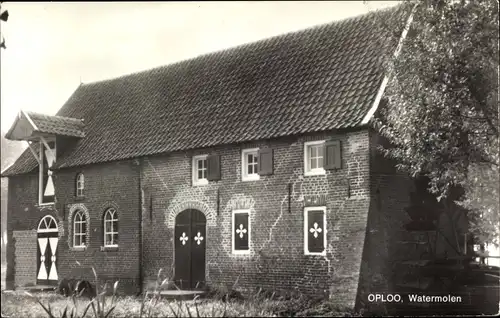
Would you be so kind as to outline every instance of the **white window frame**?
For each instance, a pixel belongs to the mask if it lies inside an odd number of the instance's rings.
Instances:
[[[325,144],[325,140],[318,140],[320,141],[315,141],[305,142],[304,145],[304,175],[306,176],[323,175],[327,174],[324,168],[325,158],[325,153],[323,149],[323,167],[321,168],[310,169],[310,165],[309,148],[312,146],[323,145]]]
[[[82,197],[84,196],[85,182],[85,178],[83,173],[78,173],[76,180],[76,196],[78,197]]]
[[[119,234],[118,230],[113,227],[111,224],[112,230],[111,232],[107,232],[106,228],[107,230],[106,224],[109,223],[113,224],[113,222],[119,223],[119,219],[118,214],[115,208],[109,208],[105,211],[104,218],[104,247],[118,247],[118,244],[107,244],[106,237],[107,235],[112,234],[112,238],[115,233],[118,237],[117,240],[119,240]],[[108,215],[112,215],[112,219],[107,219]],[[112,242],[115,243],[119,243],[117,242]]]
[[[44,144],[41,140],[39,143],[39,168],[38,196],[38,205],[40,206],[44,206],[53,205],[55,204],[55,198],[54,200],[53,202],[43,202],[44,171],[43,167],[43,163],[45,151],[46,149]],[[54,156],[55,157],[56,157],[56,147],[55,140],[47,140],[48,143],[53,142],[54,144],[54,148],[52,149]],[[55,162],[55,158],[54,159],[54,164]],[[46,168],[49,169],[49,167]],[[51,179],[54,180],[54,178]]]
[[[253,181],[260,180],[260,176],[258,173],[258,163],[259,165],[258,154],[259,148],[248,148],[250,149],[246,149],[242,150],[242,181]],[[255,157],[257,157],[257,165],[256,163],[257,171],[253,174],[248,174],[248,155],[250,154],[255,154]]]
[[[198,156],[193,156],[192,161],[192,181],[193,185],[197,186],[202,185],[206,185],[209,183],[207,178],[206,177],[208,172],[208,168],[209,167],[205,166],[205,178],[201,179],[198,179],[198,161],[201,160],[207,160],[208,155],[196,155]]]
[[[56,220],[53,216],[49,215],[45,215],[40,221],[37,229],[37,233],[41,233],[58,232],[58,225]],[[50,222],[52,222],[55,224],[56,228],[49,228],[50,224]],[[49,224],[48,225],[46,220],[49,220]]]
[[[237,210],[233,210],[232,213],[232,221],[231,230],[232,234],[231,236],[232,254],[242,255],[246,255],[250,254],[251,246],[251,226],[250,213],[250,209],[239,209]],[[248,214],[248,226],[247,230],[248,238],[248,246],[249,246],[248,250],[236,250],[235,247],[235,215],[237,214],[241,214],[244,213]]]
[[[79,210],[77,210],[74,215],[72,220],[73,224],[73,247],[76,248],[86,248],[87,246],[87,236],[89,231],[88,230],[88,222],[87,217],[83,211]],[[82,224],[85,223],[86,225],[85,230],[86,231],[77,233],[77,226],[76,228],[77,221],[77,217],[80,217],[78,224]],[[77,245],[76,244],[76,237],[78,236],[82,236],[85,235],[85,239],[83,240],[83,244]],[[83,219],[84,221],[81,220]]]
[[[304,254],[307,255],[315,255],[326,256],[327,239],[327,232],[326,211],[326,207],[324,206],[321,206],[317,207],[305,207],[304,210]],[[324,226],[323,231],[321,235],[323,235],[324,248],[323,252],[309,252],[308,247],[309,234],[308,217],[308,212],[310,211],[323,211],[323,222]]]

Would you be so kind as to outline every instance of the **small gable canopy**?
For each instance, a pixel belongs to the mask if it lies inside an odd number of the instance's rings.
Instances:
[[[20,141],[36,141],[40,140],[40,137],[52,137],[59,136],[76,137],[81,138],[85,136],[84,129],[84,125],[83,121],[79,119],[59,116],[52,116],[23,111],[21,110],[14,123],[5,136],[6,139]]]

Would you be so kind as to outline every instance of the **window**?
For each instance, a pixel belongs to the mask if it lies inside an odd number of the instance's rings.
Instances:
[[[105,212],[104,223],[104,247],[114,247],[118,246],[118,214],[114,208],[110,208]]]
[[[306,142],[304,145],[304,162],[305,166],[304,171],[304,175],[308,176],[311,175],[320,175],[325,174],[324,163],[324,145],[325,141],[314,141],[310,142]]]
[[[245,181],[255,180],[259,180],[260,178],[258,171],[258,149],[246,149],[242,151],[242,180]]]
[[[326,207],[306,207],[304,210],[304,251],[306,255],[326,255],[326,211]]]
[[[192,176],[193,174],[193,185],[203,185],[208,184],[207,173],[207,155],[199,155],[201,156],[197,156],[193,157],[192,167],[193,169]]]
[[[250,229],[249,210],[234,210],[232,220],[232,250],[233,254],[249,254],[250,252],[249,248],[250,240]]]
[[[40,144],[39,160],[41,164],[39,166],[39,205],[47,204],[51,204],[54,202],[55,192],[52,175],[52,171],[50,169],[55,161],[56,149],[55,142],[51,141],[46,144],[50,147],[48,150],[42,142]]]
[[[83,197],[84,195],[84,177],[83,173],[79,173],[77,176],[76,181],[76,196],[79,197]]]
[[[74,225],[73,229],[74,233],[73,238],[73,246],[76,247],[85,247],[86,245],[87,227],[87,220],[85,215],[82,211],[78,211],[75,213],[74,220]]]

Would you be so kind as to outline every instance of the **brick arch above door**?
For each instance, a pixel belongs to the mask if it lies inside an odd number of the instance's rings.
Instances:
[[[171,205],[167,208],[166,215],[166,223],[167,227],[173,229],[175,226],[175,219],[177,215],[183,211],[191,209],[200,211],[205,215],[207,223],[206,223],[208,227],[215,226],[216,224],[216,214],[213,208],[211,208],[205,203],[201,201],[195,201],[184,201],[180,203]]]

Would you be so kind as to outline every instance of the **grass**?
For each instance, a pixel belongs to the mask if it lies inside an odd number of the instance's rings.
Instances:
[[[327,316],[351,316],[351,313],[333,308],[324,302],[310,306],[307,302],[300,300],[283,300],[261,299],[259,302],[256,298],[243,301],[232,301],[224,302],[218,299],[198,299],[186,301],[180,301],[160,299],[152,302],[153,298],[146,299],[145,303],[141,297],[126,296],[128,297],[115,297],[112,308],[108,305],[107,309],[115,308],[108,317],[219,317],[266,317],[289,316],[308,316],[312,317]],[[6,293],[2,292],[1,298],[2,306],[2,317],[50,317],[34,297],[20,291]],[[63,317],[63,311],[71,312],[75,308],[75,317],[86,317],[90,318],[99,317],[92,309],[87,310],[85,316],[82,315],[90,301],[86,298],[77,298],[73,301],[71,297],[67,298],[54,293],[37,293],[36,296],[47,308],[50,303],[50,310],[55,318]],[[112,296],[105,296],[107,305],[111,303]]]
[[[143,317],[188,317],[192,316],[196,317],[241,316],[250,316],[254,313],[247,312],[244,304],[231,303],[227,304],[220,301],[209,300],[197,301],[169,301],[163,300],[158,302],[154,307],[145,306],[144,310]],[[2,293],[1,297],[2,305],[2,317],[50,317],[47,313],[39,304],[35,299],[21,292],[14,292],[10,293]],[[87,310],[86,315],[82,315],[89,301],[85,299],[76,299],[76,306],[71,299],[52,293],[40,293],[36,295],[44,305],[50,304],[51,311],[56,318],[61,316],[67,306],[69,311],[76,307],[76,313],[77,317],[95,317],[95,313],[91,310]],[[141,317],[142,299],[135,297],[116,297],[114,304],[114,309],[108,317]],[[258,316],[272,316],[271,313],[261,312]],[[111,303],[111,296],[107,296],[106,302]]]
[[[253,303],[248,301],[240,302],[225,302],[214,299],[199,299],[186,301],[164,300],[158,300],[154,306],[150,304],[143,305],[142,299],[135,297],[116,297],[114,304],[114,309],[108,317],[236,317],[270,317],[277,316],[276,309],[283,310],[286,306],[278,301],[269,301],[262,303]],[[2,306],[2,317],[50,317],[47,313],[34,298],[20,291],[1,294]],[[83,298],[77,298],[75,304],[71,299],[52,293],[37,293],[36,296],[47,308],[50,303],[50,310],[54,317],[61,317],[64,311],[70,312],[75,308],[76,317],[97,317],[92,310],[87,310],[85,316],[83,314],[89,301]],[[106,303],[111,304],[111,296],[106,296]],[[141,316],[141,307],[143,312]]]
[[[17,291],[1,292],[1,309],[2,317],[28,317],[71,318],[82,318],[139,317],[143,318],[158,317],[263,317],[292,316],[352,316],[352,312],[343,310],[333,306],[326,301],[315,301],[302,295],[286,298],[278,297],[273,293],[267,293],[259,291],[245,298],[231,299],[227,296],[239,294],[234,286],[229,290],[225,288],[218,288],[212,289],[207,298],[203,299],[196,297],[192,300],[186,301],[168,300],[161,298],[160,291],[170,283],[168,279],[160,280],[161,269],[158,273],[158,278],[154,290],[146,292],[142,297],[122,296],[117,296],[118,280],[113,286],[113,292],[111,296],[106,294],[107,286],[100,288],[96,271],[93,269],[95,278],[96,296],[91,299],[74,295],[70,297],[65,297],[54,292],[30,294],[23,291]]]

